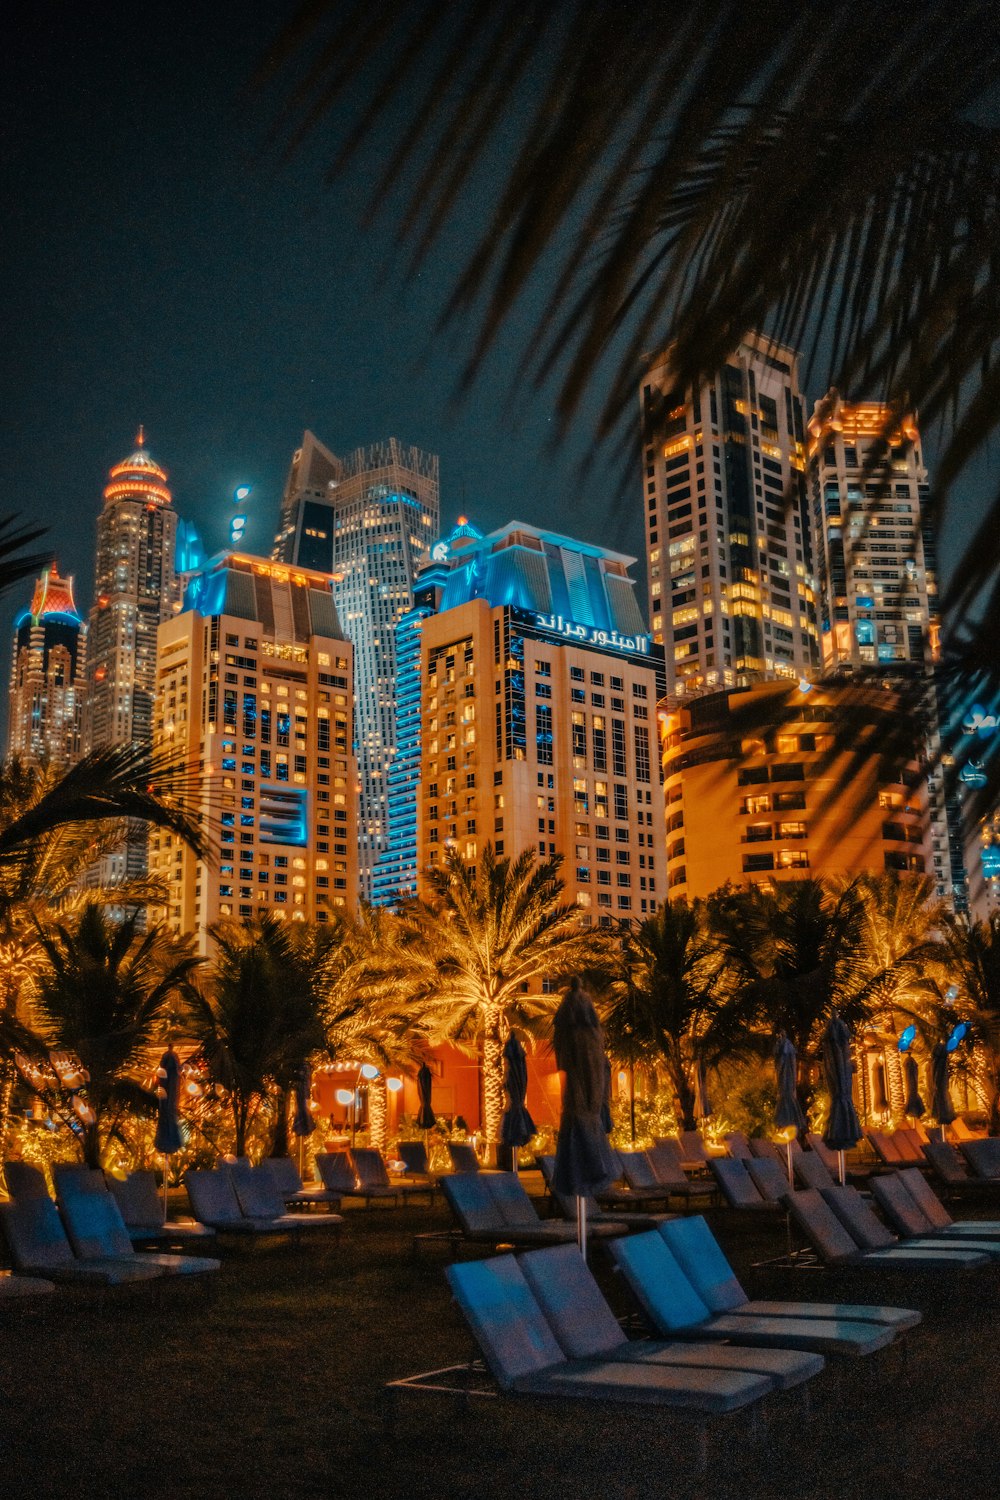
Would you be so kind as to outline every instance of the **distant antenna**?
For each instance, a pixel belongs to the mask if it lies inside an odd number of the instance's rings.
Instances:
[[[145,441],[144,434],[144,424],[140,423],[136,440],[138,446],[140,447],[144,446]]]

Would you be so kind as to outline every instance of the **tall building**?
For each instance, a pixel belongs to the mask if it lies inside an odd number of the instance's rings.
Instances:
[[[150,869],[166,881],[170,894],[167,918],[178,931],[194,931],[204,952],[210,924],[224,918],[249,918],[266,912],[319,922],[356,905],[358,875],[351,647],[340,626],[328,575],[230,552],[215,559],[189,580],[182,612],[159,626],[155,745],[182,758],[190,768],[209,845],[209,860],[201,861],[174,835],[155,830],[150,837]]]
[[[649,607],[653,638],[665,646],[667,689],[670,699],[771,678],[798,678],[811,674],[817,663],[816,620],[805,491],[806,437],[796,353],[760,335],[749,335],[714,378],[694,393],[674,389],[668,355],[646,374],[641,390]]]
[[[585,921],[606,924],[651,913],[665,893],[663,808],[657,759],[656,706],[662,687],[662,655],[648,635],[629,574],[630,558],[514,521],[507,526],[461,547],[433,589],[435,610],[420,623],[421,765],[416,866],[419,872],[440,863],[449,848],[473,864],[488,840],[505,856],[533,847],[541,858],[562,854],[567,899],[577,902]]]
[[[824,673],[875,672],[898,684],[926,679],[927,759],[934,764],[940,757],[939,706],[934,674],[939,634],[935,540],[924,518],[929,490],[916,420],[909,416],[885,441],[890,409],[880,402],[846,403],[835,389],[817,404],[809,424],[809,473],[818,592],[821,656]],[[958,800],[947,795],[940,766],[928,780],[931,851],[927,873],[934,876],[937,894],[965,906],[965,878],[962,857],[964,834]]]
[[[776,683],[707,695],[661,712],[669,895],[702,898],[726,883],[744,884],[889,870],[921,875],[928,869],[927,812],[923,774],[908,725],[893,694],[876,687],[801,684],[786,700],[787,686]],[[834,737],[851,714],[852,743]]]
[[[81,751],[81,717],[84,694],[86,628],[73,600],[73,577],[60,577],[56,565],[44,570],[34,589],[31,605],[15,619],[9,699],[8,754],[27,764],[66,769],[79,758]]]
[[[89,751],[127,744],[150,744],[152,737],[156,663],[156,632],[161,622],[170,617],[180,602],[174,563],[177,520],[165,472],[148,453],[141,427],[135,452],[111,469],[98,522],[94,598],[89,619],[85,743]],[[99,875],[103,882],[144,873],[146,849],[145,829],[132,827],[124,850],[104,860]]]
[[[338,615],[355,649],[355,705],[360,796],[359,839],[362,895],[371,899],[376,867],[389,851],[388,784],[396,747],[395,688],[397,672],[395,625],[413,606],[413,582],[439,529],[439,467],[437,457],[391,439],[338,459],[308,431],[294,456],[285,489],[273,559],[332,574]]]

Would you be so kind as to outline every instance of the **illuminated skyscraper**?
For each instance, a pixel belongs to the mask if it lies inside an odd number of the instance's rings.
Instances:
[[[336,911],[355,908],[357,894],[356,765],[352,747],[351,645],[343,638],[327,576],[232,552],[212,560],[189,580],[182,612],[159,627],[155,747],[182,759],[195,783],[211,858],[200,862],[178,837],[158,830],[150,834],[150,867],[169,888],[168,920],[179,931],[194,931],[204,952],[210,924],[224,918],[246,919],[263,913],[324,922]]]
[[[273,556],[276,560],[332,574],[338,616],[354,649],[356,734],[360,792],[358,835],[362,895],[371,898],[375,868],[388,851],[388,783],[396,746],[396,623],[413,605],[413,578],[426,559],[439,527],[439,466],[437,457],[392,439],[338,459],[308,431],[294,456],[285,489]]]
[[[693,394],[674,389],[667,356],[648,372],[641,387],[649,603],[653,638],[665,645],[668,695],[677,697],[774,678],[807,676],[817,664],[815,608],[805,493],[805,430],[796,353],[759,335],[748,335],[719,373]]]
[[[35,586],[31,605],[15,619],[9,709],[8,753],[28,764],[64,769],[75,763],[81,752],[81,713],[83,700],[86,630],[73,599],[73,577],[60,578],[55,564],[44,571]]]
[[[124,744],[151,742],[156,669],[156,634],[159,624],[173,614],[180,601],[174,563],[177,521],[165,471],[149,456],[141,427],[135,452],[111,469],[98,522],[94,598],[89,620],[85,741],[87,749],[101,749]],[[100,878],[105,881],[143,873],[146,861],[145,829],[136,828],[129,838],[126,850],[107,859],[101,867]]]

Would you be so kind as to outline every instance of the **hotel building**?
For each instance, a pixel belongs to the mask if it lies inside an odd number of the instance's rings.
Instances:
[[[488,840],[507,857],[533,847],[541,859],[560,854],[567,898],[579,906],[585,922],[605,925],[650,914],[665,895],[663,807],[657,762],[656,705],[663,688],[662,653],[650,639],[634,596],[629,557],[516,522],[483,537],[467,537],[450,556],[440,555],[423,600],[434,608],[420,623],[421,768],[418,795],[416,867],[419,872],[441,863],[450,848],[472,864]]]
[[[358,880],[356,793],[357,769],[353,748],[352,648],[341,629],[328,575],[231,552],[213,560],[189,581],[182,613],[161,625],[158,638],[155,746],[183,757],[191,772],[209,850],[209,860],[199,861],[177,836],[158,830],[150,834],[150,870],[169,885],[168,921],[178,931],[196,931],[200,951],[207,951],[207,927],[222,918],[250,918],[266,912],[322,923],[339,909],[355,908]]]
[[[816,615],[805,486],[806,436],[796,352],[751,333],[712,380],[693,393],[674,389],[668,355],[648,372],[641,386],[643,456],[650,621],[654,639],[664,645],[668,696],[673,699],[761,680],[810,676],[817,664]]]
[[[15,620],[12,663],[9,694],[8,756],[17,757],[23,764],[63,770],[74,764],[81,754],[81,720],[84,691],[86,628],[74,604],[72,577],[61,578],[55,565],[44,570],[35,586],[31,603]]]
[[[181,599],[174,565],[177,519],[165,471],[149,456],[141,428],[134,453],[111,469],[98,522],[94,598],[89,620],[84,740],[87,751],[151,742],[156,674],[157,628],[174,613]],[[144,826],[134,823],[121,850],[104,858],[95,874],[102,884],[146,873],[146,835]]]
[[[390,439],[340,459],[307,432],[293,460],[285,490],[273,555],[275,560],[332,574],[338,617],[354,646],[356,734],[360,784],[359,845],[362,895],[371,900],[376,867],[389,851],[388,783],[396,748],[396,624],[413,606],[413,582],[439,530],[439,469],[437,457]]]
[[[892,694],[878,688],[771,684],[705,696],[661,713],[669,896],[703,898],[727,882],[746,884],[887,870],[923,875],[929,866],[926,827],[926,797],[922,769],[913,752],[912,735]]]

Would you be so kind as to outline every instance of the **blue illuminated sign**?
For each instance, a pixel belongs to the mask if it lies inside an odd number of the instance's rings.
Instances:
[[[533,620],[537,629],[583,644],[625,653],[648,655],[650,642],[648,635],[623,636],[617,631],[582,624],[566,619],[560,614],[533,613]]]

